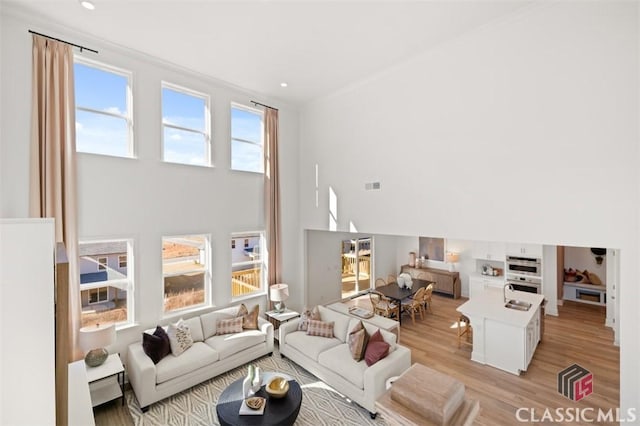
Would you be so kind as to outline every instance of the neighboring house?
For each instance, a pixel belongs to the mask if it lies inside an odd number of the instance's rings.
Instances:
[[[232,239],[232,264],[234,264],[253,261],[259,259],[260,251],[260,236],[240,236]],[[247,269],[247,266],[233,266],[233,271]],[[250,266],[251,269],[254,266]]]
[[[126,298],[126,291],[110,286],[108,282],[127,278],[127,244],[124,240],[114,242],[104,242],[80,244],[80,262],[79,266],[80,274],[81,303],[83,309],[93,305],[105,304],[116,299]]]

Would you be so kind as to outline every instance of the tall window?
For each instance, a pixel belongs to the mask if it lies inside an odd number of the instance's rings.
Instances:
[[[163,154],[164,161],[176,163],[211,166],[210,131],[210,109],[208,96],[194,91],[169,84],[163,82],[162,89]]]
[[[186,235],[182,236],[162,237],[162,252],[164,287],[164,313],[206,305],[209,299],[208,295],[210,286],[209,239],[207,235]]]
[[[76,56],[74,67],[76,116],[76,148],[78,152],[82,152],[124,157],[133,157],[133,131],[131,83],[131,74],[127,71]]]
[[[237,104],[232,104],[231,109],[231,169],[236,170],[263,173],[264,169],[263,136],[263,112],[259,110]]]
[[[232,257],[232,276],[231,280],[232,290],[232,296],[234,298],[257,293],[263,290],[264,286],[263,280],[265,279],[265,260],[263,254],[264,236],[261,232],[255,233],[233,235],[235,239],[243,239],[247,242],[242,248],[238,245],[233,246],[231,253]]]
[[[82,326],[92,325],[99,323],[114,322],[120,324],[133,322],[133,299],[134,275],[131,267],[132,263],[133,240],[101,240],[99,241],[81,241],[79,247],[80,285],[82,312],[81,318]],[[121,259],[126,259],[123,266]]]

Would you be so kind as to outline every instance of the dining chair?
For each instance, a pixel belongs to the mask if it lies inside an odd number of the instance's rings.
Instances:
[[[388,275],[387,279],[387,283],[392,283],[397,281],[397,277],[393,275]]]
[[[402,301],[402,312],[407,312],[411,317],[413,324],[415,324],[415,314],[419,313],[422,320],[424,320],[424,315],[422,306],[425,289],[426,288],[422,287],[414,294],[413,298],[407,298]]]
[[[394,317],[399,320],[400,316],[400,306],[394,303],[388,298],[381,293],[375,291],[371,291],[369,295],[374,313],[388,318],[392,318]]]
[[[387,284],[383,278],[377,278],[375,281],[375,288],[379,288],[377,287],[383,286]]]
[[[421,304],[425,312],[428,310],[428,311],[432,313],[432,295],[434,287],[434,285],[433,284],[429,284],[425,289],[425,290],[422,297]]]
[[[461,314],[457,322],[458,347],[459,349],[462,343],[466,343],[464,344],[472,345],[473,339],[472,335],[473,331],[470,323],[470,319],[465,315]],[[466,336],[466,340],[463,342],[463,336]]]

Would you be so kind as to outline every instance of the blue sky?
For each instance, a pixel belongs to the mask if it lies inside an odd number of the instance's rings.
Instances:
[[[82,64],[75,63],[75,74],[76,105],[119,114],[126,114],[127,78]],[[120,156],[128,156],[127,138],[127,127],[124,119],[95,113],[76,110],[76,135],[78,151]],[[189,95],[167,88],[162,88],[162,122],[194,130],[206,131],[205,99]],[[206,150],[205,138],[202,134],[164,126],[164,157],[166,161],[190,164],[206,164],[205,158]],[[232,137],[251,141],[260,142],[262,137],[262,129],[260,116],[241,109],[232,108],[231,113],[232,118],[231,127]],[[231,165],[234,170],[262,171],[262,151],[260,147],[234,140],[231,144],[232,158]],[[219,166],[225,166],[229,160],[213,157],[214,163]],[[212,126],[221,124],[213,118]],[[216,144],[221,142],[213,140],[214,152]],[[133,103],[140,100],[134,98]]]

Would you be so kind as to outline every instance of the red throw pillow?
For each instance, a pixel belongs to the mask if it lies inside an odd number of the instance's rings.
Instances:
[[[382,335],[379,328],[378,330],[377,328],[376,332],[371,335],[369,339],[369,343],[374,342],[383,342],[384,340]]]
[[[367,366],[371,366],[388,355],[390,345],[383,341],[376,341],[372,342],[371,338],[367,345],[364,358]]]

